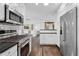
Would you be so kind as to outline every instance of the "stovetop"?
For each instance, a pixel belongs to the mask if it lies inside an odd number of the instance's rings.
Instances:
[[[0,42],[16,42],[20,44],[23,43],[23,42],[31,37],[32,36],[27,34],[25,35],[19,35],[8,37],[9,38],[0,39]]]

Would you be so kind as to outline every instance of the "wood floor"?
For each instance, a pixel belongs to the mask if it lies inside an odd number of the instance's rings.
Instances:
[[[57,45],[42,45],[38,48],[40,49],[33,49],[31,55],[32,56],[62,56],[62,55],[59,48],[58,49]]]

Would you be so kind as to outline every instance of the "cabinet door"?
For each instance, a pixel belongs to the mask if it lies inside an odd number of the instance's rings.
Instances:
[[[17,57],[17,45],[14,46],[10,48],[4,52],[0,54],[0,56],[12,56],[16,55]]]
[[[2,3],[0,3],[0,21],[4,21],[5,15],[5,11],[4,4]]]
[[[45,42],[45,38],[46,39],[44,34],[40,34],[40,44],[43,44]]]
[[[40,44],[57,44],[58,43],[57,39],[57,35],[55,34],[40,34]]]

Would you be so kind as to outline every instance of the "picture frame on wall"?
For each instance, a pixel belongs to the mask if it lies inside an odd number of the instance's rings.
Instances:
[[[54,22],[48,21],[49,22],[44,22],[45,24],[45,29],[50,30],[48,29],[54,30],[55,29],[55,25]]]

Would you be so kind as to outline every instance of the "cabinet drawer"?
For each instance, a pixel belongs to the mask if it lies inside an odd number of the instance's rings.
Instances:
[[[4,52],[0,54],[2,56],[9,56],[15,52],[16,51],[17,53],[17,45],[14,46],[10,48]]]

